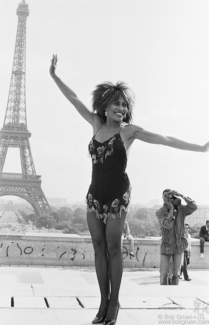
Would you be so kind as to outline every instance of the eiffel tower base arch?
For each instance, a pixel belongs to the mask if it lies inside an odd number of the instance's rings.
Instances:
[[[0,181],[0,197],[7,195],[17,196],[26,200],[34,209],[36,216],[42,216],[45,214],[51,214],[52,212],[45,196],[41,188],[41,183],[40,176],[37,175],[33,176],[25,176],[21,174],[6,173],[2,173]]]

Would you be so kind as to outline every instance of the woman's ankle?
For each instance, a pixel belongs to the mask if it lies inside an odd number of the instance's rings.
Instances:
[[[96,317],[102,317],[106,315],[108,307],[109,299],[105,299],[101,301],[98,313],[97,313]]]

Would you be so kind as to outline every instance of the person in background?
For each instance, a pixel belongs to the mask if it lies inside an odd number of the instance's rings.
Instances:
[[[169,189],[164,190],[162,195],[164,203],[163,207],[156,211],[156,215],[158,219],[161,228],[162,240],[161,244],[160,265],[160,285],[168,285],[169,264],[171,257],[173,261],[172,280],[172,285],[178,285],[179,281],[179,273],[181,264],[182,254],[188,245],[187,240],[184,235],[184,227],[185,217],[193,213],[197,208],[196,203],[191,199],[175,191]],[[181,204],[181,200],[180,197],[187,203],[185,206]]]
[[[185,236],[187,239],[188,245],[184,252],[182,256],[181,268],[180,273],[180,279],[182,278],[181,276],[183,272],[185,282],[186,281],[191,281],[191,280],[188,275],[187,266],[189,263],[190,265],[191,249],[191,235],[188,233],[189,229],[189,224],[186,223],[185,226]]]
[[[205,241],[209,241],[209,220],[207,220],[205,225],[200,228],[199,239],[200,237],[200,258],[204,258],[204,245]]]
[[[130,234],[130,230],[129,225],[127,221],[124,222],[122,237],[122,249],[123,247],[123,241],[124,239],[128,239],[130,244],[130,253],[129,253],[131,257],[132,257],[136,256],[134,254],[134,239],[132,235]]]

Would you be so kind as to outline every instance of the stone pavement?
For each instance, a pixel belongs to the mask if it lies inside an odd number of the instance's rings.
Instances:
[[[86,267],[60,267],[0,266],[0,325],[90,325],[92,320],[96,314],[100,302],[98,285],[94,268]],[[181,279],[179,286],[159,286],[159,269],[124,269],[124,272],[120,295],[120,301],[121,307],[118,318],[117,325],[135,325],[184,324],[209,324],[209,270],[188,270],[192,281],[188,282]]]

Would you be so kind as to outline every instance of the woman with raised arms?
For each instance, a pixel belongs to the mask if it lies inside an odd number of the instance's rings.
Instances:
[[[127,213],[130,200],[131,189],[129,179],[126,173],[127,157],[127,152],[135,140],[140,140],[148,143],[169,146],[177,149],[201,152],[207,152],[209,149],[209,142],[202,146],[186,142],[173,137],[165,136],[149,132],[138,126],[131,123],[132,119],[132,111],[134,103],[134,97],[125,83],[121,82],[114,85],[109,82],[99,84],[93,92],[92,104],[93,110],[91,111],[82,103],[74,92],[66,85],[61,80],[55,73],[57,61],[57,56],[53,55],[50,68],[50,74],[57,86],[78,112],[93,128],[93,136],[89,144],[89,150],[92,160],[92,180],[87,195],[87,220],[92,240],[95,253],[95,265],[97,277],[101,294],[101,301],[98,313],[92,323],[96,324],[115,325],[119,308],[119,291],[121,283],[123,268],[123,262],[121,250],[121,239],[124,221]]]

